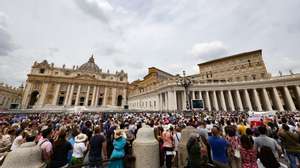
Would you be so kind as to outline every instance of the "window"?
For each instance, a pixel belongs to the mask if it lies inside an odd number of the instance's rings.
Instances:
[[[45,69],[40,69],[40,73],[43,74],[45,73]]]
[[[253,81],[254,80],[256,79],[256,75],[254,73],[252,76]]]
[[[58,75],[58,72],[56,70],[55,75]]]
[[[248,60],[248,64],[251,68],[251,62],[252,61]]]

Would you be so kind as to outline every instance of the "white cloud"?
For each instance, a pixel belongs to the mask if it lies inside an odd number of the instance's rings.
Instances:
[[[220,41],[211,41],[213,42],[198,43],[194,44],[190,52],[193,56],[201,60],[213,59],[213,58],[225,56],[227,53],[227,49],[225,45]]]

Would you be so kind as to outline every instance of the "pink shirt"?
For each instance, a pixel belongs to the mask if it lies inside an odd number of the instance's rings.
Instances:
[[[163,147],[173,147],[173,139],[172,135],[169,131],[165,131],[165,133],[164,131],[162,135],[163,143]]]
[[[40,147],[42,151],[42,157],[44,161],[47,161],[51,159],[52,149],[52,145],[50,141],[49,140],[42,137],[39,139],[38,146],[40,146]]]

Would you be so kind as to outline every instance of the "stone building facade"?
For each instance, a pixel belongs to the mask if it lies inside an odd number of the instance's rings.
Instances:
[[[276,76],[272,77],[267,71],[262,59],[261,50],[239,54],[205,63],[199,65],[200,69],[200,73],[189,77],[194,81],[190,88],[190,92],[192,99],[199,99],[204,101],[204,109],[210,111],[268,111],[272,110],[281,111],[300,111],[300,74],[295,74]],[[171,76],[163,80],[153,80],[156,82],[146,81],[150,84],[146,86],[139,85],[134,87],[130,86],[131,90],[128,99],[128,104],[130,109],[157,111],[177,111],[186,110],[186,95],[183,87],[177,85],[176,76]],[[212,72],[212,76],[207,78],[207,72]],[[226,73],[226,67],[230,67]],[[234,61],[231,64],[229,60]]]
[[[71,68],[66,68],[64,64],[62,67],[55,67],[53,63],[49,64],[46,60],[40,63],[35,62],[32,66],[31,71],[28,75],[22,101],[22,108],[28,109],[59,108],[66,108],[70,107],[83,106],[87,108],[99,108],[103,107],[116,108],[122,108],[127,102],[127,93],[128,79],[127,74],[122,70],[114,73],[104,72],[96,64],[93,55],[88,61],[80,66],[74,66]]]
[[[11,86],[5,85],[7,84],[0,83],[0,109],[6,109],[15,108],[19,108],[21,103],[22,96],[22,92],[23,90],[22,86],[18,88],[16,88]]]
[[[252,51],[238,54],[213,60],[198,64],[200,72],[197,76],[198,76],[200,80],[223,81],[245,81],[252,80],[267,79],[272,76],[268,73],[262,57],[262,50],[255,50],[257,51]]]

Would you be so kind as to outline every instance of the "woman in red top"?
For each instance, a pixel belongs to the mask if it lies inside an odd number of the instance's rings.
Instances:
[[[246,135],[243,135],[241,138],[241,146],[240,151],[242,162],[242,168],[258,168],[257,161],[257,152],[253,145],[253,143],[250,138],[252,138]]]

